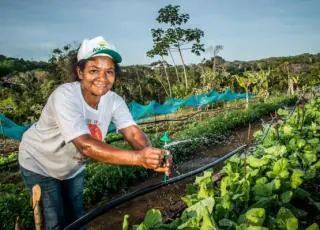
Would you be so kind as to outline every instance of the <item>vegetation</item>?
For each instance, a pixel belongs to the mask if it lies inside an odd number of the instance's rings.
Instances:
[[[258,144],[248,153],[234,156],[225,163],[221,172],[222,176],[221,182],[216,180],[211,171],[204,172],[202,176],[197,177],[194,184],[186,186],[186,194],[182,199],[187,207],[178,218],[167,224],[161,222],[162,217],[160,211],[153,209],[148,211],[142,223],[132,227],[137,230],[148,229],[238,229],[282,229],[286,230],[305,229],[319,229],[318,225],[314,222],[315,218],[320,212],[319,198],[317,190],[317,180],[320,167],[320,137],[319,133],[320,121],[320,98],[318,97],[305,106],[298,107],[291,117],[288,110],[278,109],[278,115],[282,117],[269,131],[265,139],[262,139],[264,133],[260,130],[255,134]],[[128,229],[128,215],[124,220],[123,229]]]
[[[224,113],[199,121],[194,121],[168,127],[169,134],[177,141],[197,138],[196,142],[188,142],[169,148],[174,153],[175,163],[190,159],[192,154],[201,147],[209,146],[223,135],[228,135],[234,128],[245,125],[271,113],[281,107],[291,105],[296,101],[296,96],[320,85],[320,54],[304,54],[288,57],[272,57],[265,59],[250,61],[227,61],[218,55],[224,46],[208,44],[214,52],[210,60],[204,59],[201,63],[187,65],[184,53],[188,50],[197,55],[201,55],[206,46],[200,42],[204,32],[198,28],[186,28],[191,15],[180,12],[180,6],[169,5],[159,10],[157,20],[161,28],[152,29],[153,46],[147,53],[148,57],[157,58],[153,64],[124,66],[113,89],[128,102],[135,100],[140,103],[149,103],[152,99],[162,102],[171,97],[184,98],[190,95],[207,93],[213,90],[221,92],[228,88],[238,92],[246,92],[264,98],[258,103],[249,105],[247,109]],[[300,221],[302,227],[312,224],[310,214],[312,210],[319,211],[319,200],[306,186],[315,178],[315,171],[319,166],[319,98],[305,107],[301,107],[286,123],[279,120],[278,126],[272,128],[265,141],[255,147],[254,151],[247,157],[240,156],[227,162],[223,170],[224,177],[221,182],[212,182],[212,173],[208,172],[197,178],[195,184],[188,186],[187,193],[183,199],[189,207],[177,220],[165,225],[161,224],[161,214],[155,210],[148,212],[144,222],[137,229],[143,229],[147,226],[157,229],[160,225],[164,228],[180,227],[180,229],[213,229],[218,228],[233,229],[262,229],[275,226],[280,229],[288,228]],[[68,44],[53,50],[50,59],[45,62],[29,61],[0,55],[0,113],[20,124],[31,124],[37,120],[50,94],[59,84],[72,81],[74,77],[71,67],[76,58],[77,46]],[[87,207],[93,206],[107,194],[118,192],[150,176],[151,172],[139,167],[114,166],[91,161],[86,164],[87,173],[84,194]],[[32,212],[29,196],[18,172],[0,172],[0,217],[1,229],[13,229],[16,217],[20,216],[22,224],[26,229],[33,229]],[[144,130],[149,133],[154,146],[161,147],[159,131],[162,127],[149,127]],[[0,156],[0,164],[6,164],[17,159],[16,153],[12,153],[7,156]],[[119,140],[119,135],[113,134],[105,138],[109,142]],[[179,53],[181,65],[177,64],[172,55],[175,51]],[[129,148],[123,141],[116,141],[115,146]],[[308,206],[296,206],[303,199],[308,200]],[[284,110],[280,110],[278,115],[286,117],[288,113]],[[127,217],[124,222],[124,226],[129,226]],[[316,225],[311,225],[308,229],[317,229]]]
[[[194,152],[204,146],[208,146],[217,140],[219,136],[226,135],[234,128],[240,125],[244,125],[272,112],[280,107],[292,105],[295,101],[295,98],[286,98],[271,99],[264,103],[259,103],[249,108],[249,110],[241,110],[223,114],[217,117],[208,118],[197,124],[187,124],[183,131],[169,133],[175,135],[174,141],[196,138],[200,138],[195,145],[190,142],[171,147],[170,149],[174,153],[174,161],[177,163],[191,158]],[[111,197],[115,192],[124,191],[129,187],[152,176],[152,172],[141,167],[121,166],[109,165],[92,161],[86,163],[86,172],[84,196],[86,207],[90,207],[100,201],[106,196]],[[3,172],[4,176],[0,177],[9,179],[2,179],[0,183],[0,206],[6,208],[5,212],[0,211],[0,223],[3,223],[4,229],[12,229],[14,225],[16,217],[19,215],[25,228],[32,229],[32,212],[30,198],[21,181],[20,173]],[[160,142],[160,135],[158,133],[150,135],[153,146],[163,146]],[[113,146],[124,148],[131,148],[123,142],[115,142]],[[12,154],[12,157],[17,155]]]

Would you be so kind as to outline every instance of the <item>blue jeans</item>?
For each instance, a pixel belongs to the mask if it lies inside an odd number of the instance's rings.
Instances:
[[[49,230],[62,229],[80,217],[84,214],[83,205],[83,198],[84,176],[85,175],[84,171],[80,173],[74,177],[70,179],[64,180],[60,180],[50,177],[46,177],[30,171],[24,168],[20,167],[25,185],[28,189],[29,193],[32,194],[32,188],[34,184],[39,184],[41,188],[41,205],[43,214],[44,224],[45,229]],[[85,227],[81,229],[87,229]]]

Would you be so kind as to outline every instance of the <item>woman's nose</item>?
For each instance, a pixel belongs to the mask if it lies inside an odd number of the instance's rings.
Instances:
[[[105,81],[109,82],[109,79],[107,73],[103,71],[101,71],[99,75],[99,79]]]

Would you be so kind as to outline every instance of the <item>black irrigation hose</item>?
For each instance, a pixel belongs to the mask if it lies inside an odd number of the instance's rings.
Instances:
[[[64,230],[78,229],[96,218],[100,216],[109,210],[123,203],[136,198],[143,195],[151,192],[155,190],[180,181],[185,179],[196,175],[212,167],[234,155],[244,149],[248,145],[243,145],[232,151],[228,153],[214,161],[204,166],[197,169],[181,175],[170,179],[166,182],[157,183],[157,184],[149,186],[140,190],[133,192],[104,204],[97,208],[87,213],[63,229],[66,229]]]

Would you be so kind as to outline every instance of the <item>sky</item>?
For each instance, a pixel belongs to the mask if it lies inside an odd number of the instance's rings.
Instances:
[[[51,52],[54,48],[60,48],[67,44],[79,44],[84,38],[91,38],[101,35],[109,42],[115,45],[123,59],[123,65],[142,64],[147,64],[158,60],[158,58],[151,59],[146,56],[146,52],[152,48],[152,43],[151,29],[164,27],[156,21],[159,9],[169,4],[181,6],[180,12],[189,14],[190,18],[184,28],[198,28],[204,31],[204,36],[201,41],[205,46],[207,51],[198,56],[187,51],[183,53],[186,63],[198,63],[204,58],[208,59],[213,56],[211,47],[218,45],[223,45],[223,50],[218,54],[229,61],[238,60],[252,60],[277,56],[286,56],[304,53],[320,53],[320,0],[183,0],[179,1],[159,0],[57,0],[0,0],[0,54],[30,60],[48,60]],[[174,53],[175,62],[180,63],[178,54]],[[167,57],[168,63],[172,62]]]

